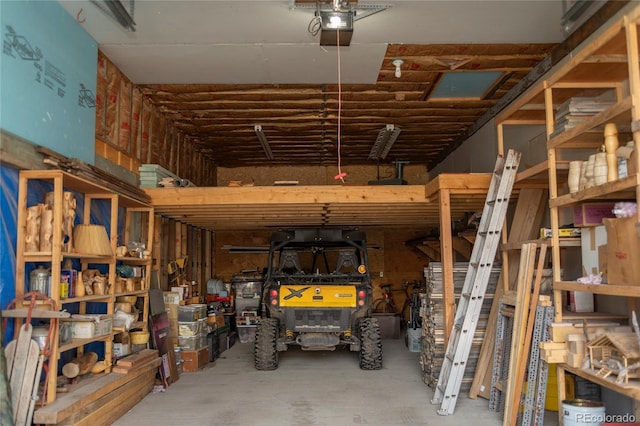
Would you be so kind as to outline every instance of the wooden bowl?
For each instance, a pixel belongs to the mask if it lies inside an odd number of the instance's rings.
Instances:
[[[135,305],[135,304],[137,300],[137,296],[117,296],[116,301],[116,302],[121,303],[129,303],[133,305]]]
[[[136,345],[145,344],[149,341],[150,333],[146,331],[135,331],[129,333],[131,343]]]

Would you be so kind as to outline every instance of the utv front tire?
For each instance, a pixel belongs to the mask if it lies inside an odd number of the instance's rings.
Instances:
[[[364,318],[359,323],[359,329],[361,342],[359,358],[360,362],[360,368],[364,370],[378,370],[382,368],[383,361],[382,342],[378,320],[374,318]]]
[[[278,368],[278,353],[276,345],[276,341],[278,337],[278,323],[277,319],[271,318],[264,318],[259,320],[256,329],[254,351],[254,365],[257,370],[274,370]]]

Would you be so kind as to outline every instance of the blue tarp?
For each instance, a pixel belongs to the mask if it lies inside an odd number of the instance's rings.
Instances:
[[[0,226],[0,306],[4,309],[15,297],[16,243],[17,227],[16,228],[17,217],[18,170],[0,164],[0,175],[1,179],[0,186],[0,211],[2,212]],[[8,330],[4,337],[12,337],[13,333]]]

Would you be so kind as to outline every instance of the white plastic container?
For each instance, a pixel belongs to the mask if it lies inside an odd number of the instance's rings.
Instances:
[[[606,415],[604,403],[597,401],[593,401],[581,399],[575,399],[571,400],[566,400],[562,401],[563,421],[563,426],[598,426],[604,423]]]
[[[421,352],[421,329],[417,329],[407,328],[407,335],[408,341],[407,345],[410,352]]]

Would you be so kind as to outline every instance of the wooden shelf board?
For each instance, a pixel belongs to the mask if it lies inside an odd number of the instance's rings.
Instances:
[[[548,238],[542,239],[536,239],[518,242],[508,243],[499,245],[502,251],[512,250],[516,250],[521,249],[522,245],[528,243],[541,244],[545,244],[550,247],[552,246],[552,239]],[[560,238],[560,247],[581,247],[581,238]]]
[[[586,312],[582,313],[578,312],[563,311],[562,317],[563,321],[584,320],[611,320],[615,319],[624,320],[628,320],[628,315],[614,314],[598,312]]]
[[[23,257],[25,262],[51,262],[52,254],[53,253],[49,251],[45,251],[43,252],[25,252],[23,253]]]
[[[631,97],[627,97],[622,100],[611,107],[578,124],[569,130],[558,135],[548,140],[547,145],[548,149],[558,148],[574,139],[580,140],[584,138],[584,134],[606,123],[612,122],[620,124],[627,124],[631,123],[631,113],[632,101]],[[600,133],[600,139],[604,138],[601,131]]]
[[[67,253],[63,252],[62,255],[65,258],[73,258],[78,259],[89,262],[96,263],[106,263],[104,264],[115,262],[114,256],[108,255],[82,254],[76,253]]]
[[[634,286],[627,286],[603,284],[584,284],[576,282],[556,281],[554,284],[554,290],[565,291],[573,291],[588,292],[598,294],[629,297],[640,298],[640,285]]]
[[[580,191],[576,193],[562,195],[558,197],[549,200],[549,207],[561,207],[574,205],[586,200],[605,199],[616,199],[618,200],[635,198],[635,187],[640,184],[639,174],[637,174],[612,182],[610,182]]]
[[[62,352],[70,350],[76,348],[80,347],[89,343],[101,341],[112,340],[114,333],[111,333],[86,339],[72,339],[72,342],[59,346],[59,351]]]
[[[539,163],[524,170],[518,173],[515,180],[517,182],[535,177],[540,177],[539,175],[548,173],[548,159],[545,162]]]
[[[117,257],[116,260],[128,264],[140,265],[144,265],[151,264],[152,260],[153,259],[145,259],[130,257]]]
[[[96,255],[81,254],[77,253],[71,253],[63,252],[59,255],[63,258],[77,259],[92,263],[108,264],[115,261],[112,256]],[[24,252],[23,257],[25,262],[51,262],[52,256],[52,252]]]
[[[581,247],[581,238],[561,238],[559,239],[560,247]],[[550,242],[549,245],[551,245]]]
[[[528,180],[535,178],[544,180],[548,187],[548,174],[549,164],[548,159],[542,162],[527,168],[517,174],[515,182],[520,182]],[[558,174],[563,173],[567,174],[569,167],[569,161],[560,160],[556,162],[556,170]]]
[[[72,315],[68,312],[34,308],[30,315],[33,318],[68,318]],[[29,308],[17,308],[15,309],[2,310],[2,318],[26,318],[29,313]]]
[[[634,380],[630,380],[630,383],[626,385],[615,383],[615,377],[610,376],[606,378],[603,378],[595,375],[595,371],[590,369],[584,369],[572,367],[565,364],[558,364],[558,368],[563,368],[564,370],[593,382],[621,394],[628,396],[637,400],[640,400],[640,381]]]
[[[137,291],[128,292],[116,293],[115,295],[116,297],[121,296],[134,296],[132,295],[139,296],[143,296],[147,294],[148,292],[148,290],[135,290]]]
[[[80,297],[62,299],[58,300],[58,303],[63,304],[67,304],[81,302],[109,302],[112,297],[109,293],[105,295],[92,295]]]

